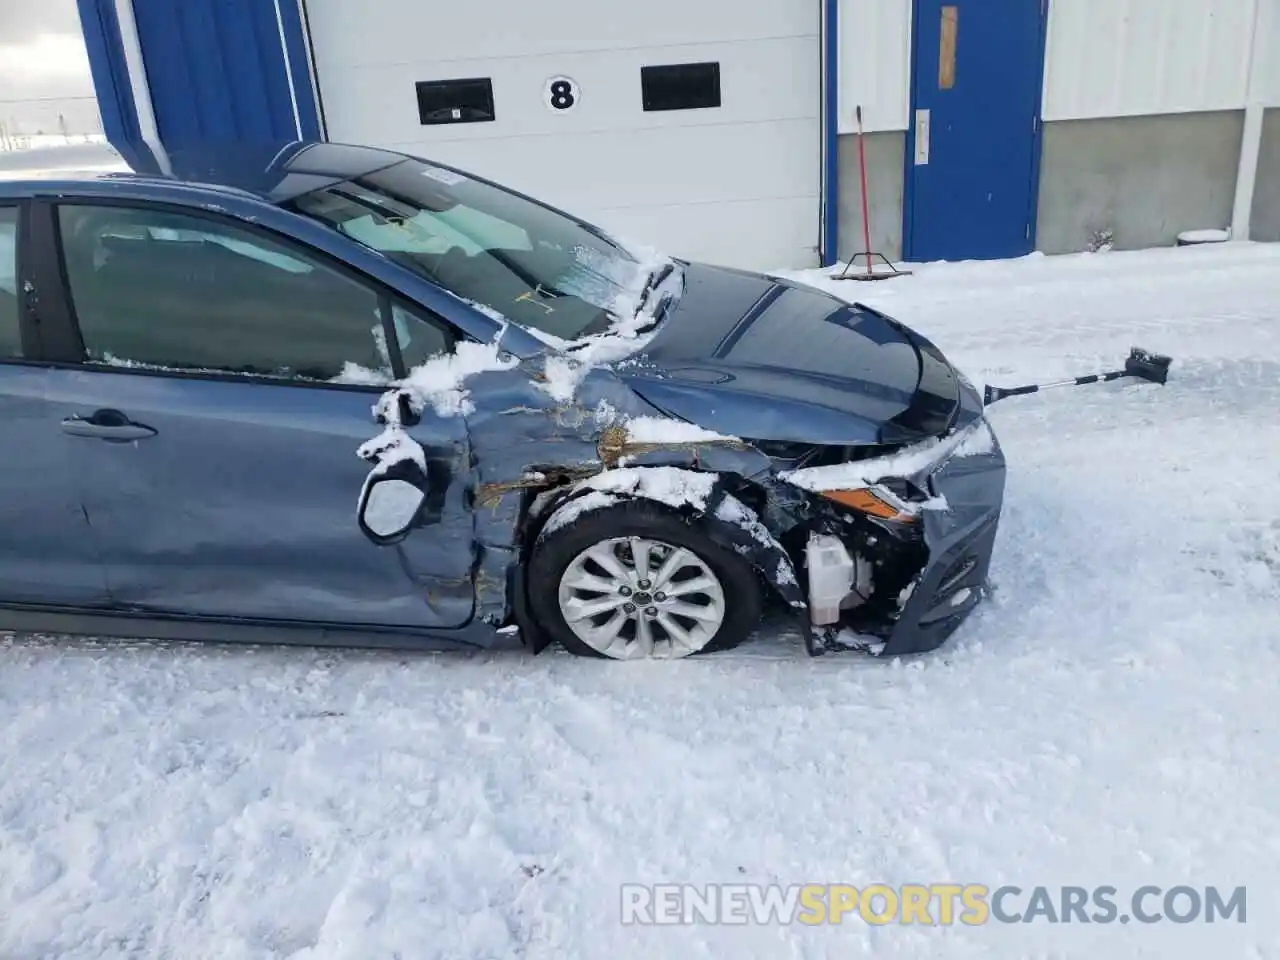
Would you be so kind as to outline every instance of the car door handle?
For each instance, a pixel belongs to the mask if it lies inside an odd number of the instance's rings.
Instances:
[[[62,431],[70,436],[105,440],[115,442],[129,442],[148,438],[156,435],[157,431],[150,427],[132,421],[118,410],[104,409],[96,411],[90,418],[75,416],[64,419],[61,423]]]

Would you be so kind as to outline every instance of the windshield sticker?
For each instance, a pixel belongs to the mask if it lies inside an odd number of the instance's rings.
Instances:
[[[467,178],[463,175],[450,170],[432,167],[427,167],[421,171],[422,175],[448,186],[456,186],[462,183],[466,182]]]

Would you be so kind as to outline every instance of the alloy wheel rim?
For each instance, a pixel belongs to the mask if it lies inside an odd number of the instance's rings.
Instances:
[[[600,541],[577,553],[560,578],[558,597],[560,610],[571,631],[592,650],[612,659],[679,658],[699,652],[718,634],[726,614],[725,591],[718,577],[697,554],[686,548],[645,537],[618,537]]]

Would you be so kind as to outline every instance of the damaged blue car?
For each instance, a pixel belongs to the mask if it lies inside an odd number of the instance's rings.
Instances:
[[[122,171],[57,172],[0,183],[0,445],[0,629],[147,638],[434,648],[512,646],[615,659],[675,658],[737,646],[774,614],[797,624],[809,654],[850,647],[885,656],[936,649],[983,599],[1002,504],[1006,464],[977,392],[928,339],[881,312],[781,278],[666,257],[469,172],[382,149],[325,143],[289,143],[133,157]]]

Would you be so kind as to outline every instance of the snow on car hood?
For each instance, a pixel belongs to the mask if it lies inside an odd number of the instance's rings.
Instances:
[[[798,487],[815,492],[854,489],[877,483],[888,478],[915,478],[933,470],[952,457],[961,458],[989,454],[995,451],[998,443],[986,420],[982,418],[970,423],[945,438],[929,438],[882,456],[844,463],[805,468],[781,473],[780,478]]]

